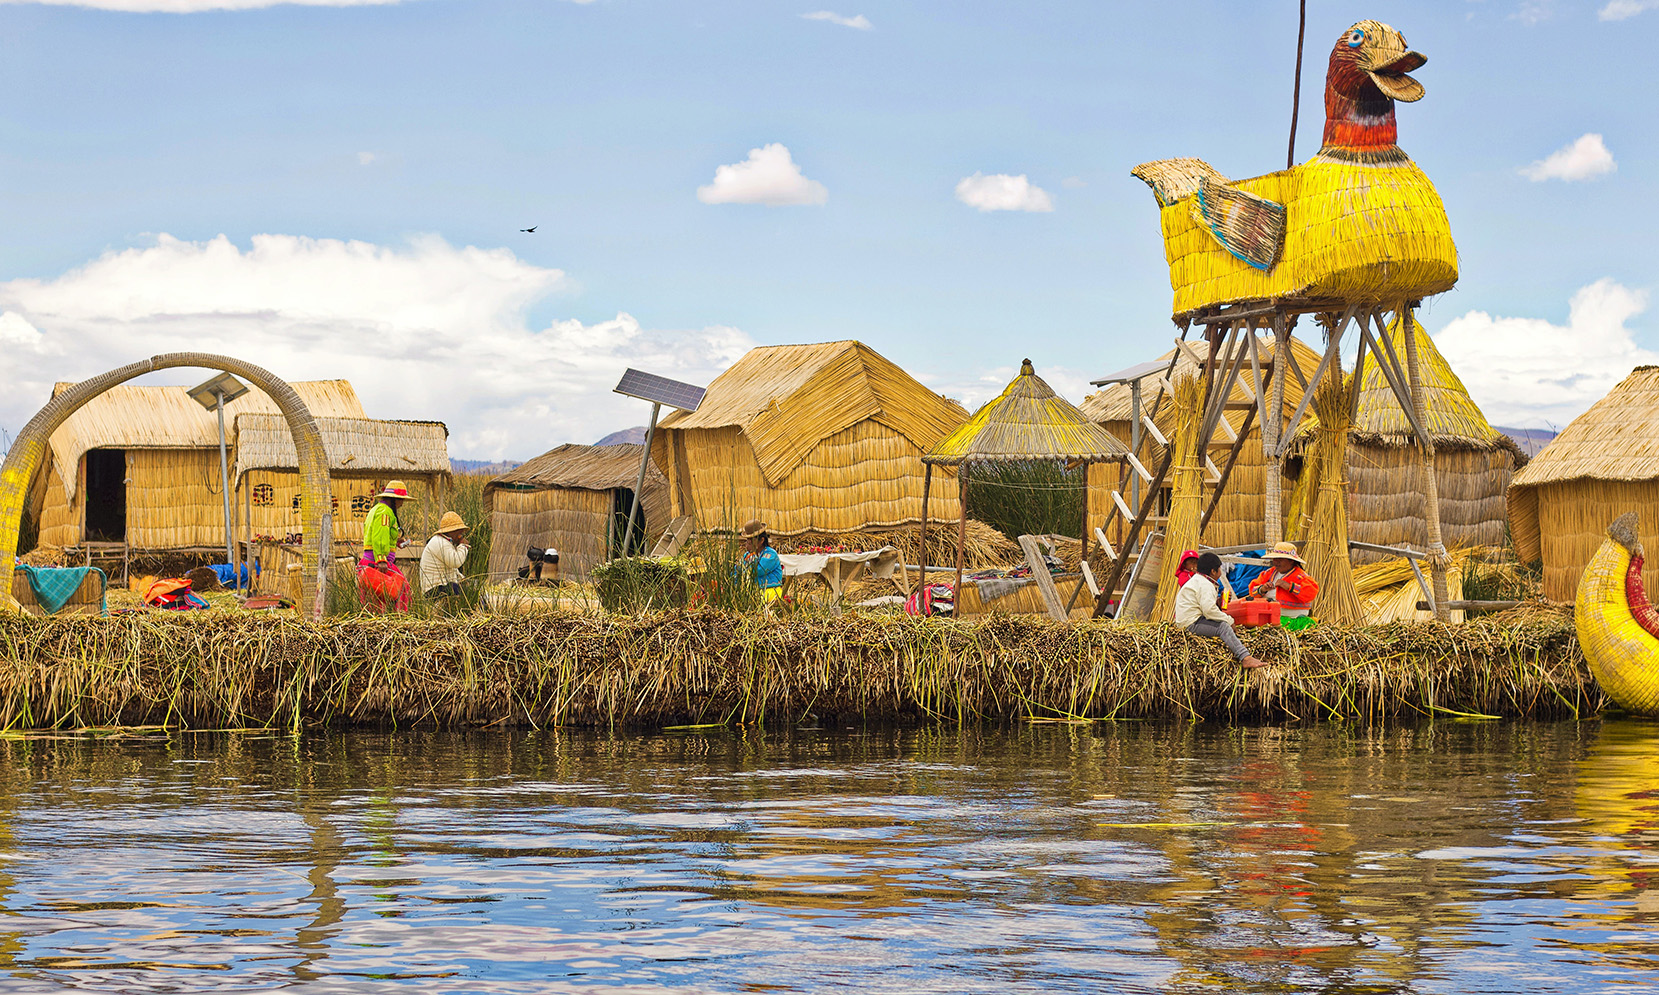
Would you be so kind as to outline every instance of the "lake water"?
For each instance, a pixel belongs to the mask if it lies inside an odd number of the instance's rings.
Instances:
[[[1636,992],[1659,983],[1659,725],[1610,721],[1563,724],[1475,723],[1380,729],[1111,725],[964,729],[805,729],[759,732],[254,735],[201,734],[122,742],[0,740],[0,989],[21,991],[688,992]]]

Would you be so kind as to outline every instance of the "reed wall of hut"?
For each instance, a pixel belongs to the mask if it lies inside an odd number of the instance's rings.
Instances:
[[[1567,427],[1514,476],[1507,498],[1512,541],[1521,561],[1542,563],[1544,596],[1557,601],[1574,601],[1581,573],[1606,537],[1606,527],[1626,512],[1637,511],[1639,538],[1648,551],[1659,549],[1659,407],[1659,367],[1641,366]],[[1646,591],[1659,591],[1659,556],[1649,555],[1642,570]]]
[[[751,518],[762,519],[776,535],[877,530],[920,523],[924,477],[923,455],[968,418],[959,404],[931,391],[870,348],[855,341],[755,348],[713,381],[697,412],[675,412],[660,422],[651,455],[667,481],[670,517],[693,515],[699,529],[734,529]],[[933,523],[956,523],[960,510],[954,470],[939,468],[932,477],[928,516]]]
[[[492,583],[509,582],[526,562],[527,547],[556,548],[560,555],[559,572],[562,579],[586,580],[592,568],[620,552],[622,535],[617,514],[626,516],[644,452],[640,444],[603,446],[563,445],[491,480],[485,487],[484,506],[493,530],[488,572]],[[649,467],[641,496],[644,537],[633,544],[635,553],[647,553],[667,523],[667,481],[654,465]]]
[[[121,386],[108,390],[69,417],[51,437],[45,487],[38,489],[39,543],[60,546],[80,545],[92,531],[94,539],[126,543],[135,550],[217,549],[225,544],[217,416],[190,399],[184,386]],[[343,380],[292,384],[314,415],[363,417],[363,410],[350,384]],[[248,413],[281,414],[273,401],[260,390],[254,389],[226,406],[226,435],[233,433],[235,417]],[[58,384],[54,394],[73,385]]]
[[[1253,420],[1222,496],[1201,539],[1208,546],[1252,545],[1264,542],[1266,460],[1262,450],[1261,426]],[[1088,396],[1081,406],[1085,414],[1128,446],[1131,440],[1131,390],[1127,384],[1116,384]],[[1089,467],[1088,521],[1097,525],[1112,516],[1113,504],[1110,493],[1114,488],[1129,500],[1129,482],[1120,466],[1100,464]],[[1151,417],[1167,438],[1174,432],[1173,404],[1154,378],[1142,381],[1142,413]],[[1284,431],[1289,432],[1289,418],[1304,394],[1302,379],[1286,367]],[[1320,362],[1320,354],[1293,336],[1290,348],[1303,377],[1311,376]],[[1252,403],[1253,373],[1246,357],[1239,381],[1228,402],[1235,404]],[[1139,460],[1153,472],[1163,457],[1163,449],[1143,430]],[[1276,346],[1271,335],[1257,337],[1258,359],[1271,364]],[[1177,362],[1174,376],[1202,376],[1202,370],[1184,354]],[[1119,515],[1107,535],[1115,543],[1122,542],[1130,526]],[[1236,434],[1243,426],[1247,411],[1235,407],[1224,414]],[[1225,449],[1212,446],[1211,457],[1218,467],[1224,464]],[[1208,356],[1207,342],[1188,343],[1197,356]],[[1175,354],[1173,350],[1158,358],[1167,363]],[[1292,478],[1286,476],[1284,491],[1288,494]],[[1224,432],[1217,430],[1216,441],[1227,439]],[[1288,516],[1289,501],[1283,503]]]

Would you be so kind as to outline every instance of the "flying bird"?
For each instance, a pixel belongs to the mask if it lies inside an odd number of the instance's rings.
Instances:
[[[537,226],[533,226],[525,229],[521,229],[518,231],[525,233],[534,233],[539,225]]]
[[[1407,74],[1427,63],[1392,26],[1365,19],[1341,34],[1330,56],[1325,93],[1326,121],[1321,149],[1309,160],[1290,169],[1232,182],[1202,160],[1191,158],[1162,160],[1138,165],[1131,174],[1149,184],[1158,200],[1177,317],[1224,303],[1294,297],[1380,302],[1421,298],[1450,289],[1458,279],[1457,257],[1443,203],[1430,180],[1398,146],[1395,101],[1414,102],[1424,95],[1424,86]]]

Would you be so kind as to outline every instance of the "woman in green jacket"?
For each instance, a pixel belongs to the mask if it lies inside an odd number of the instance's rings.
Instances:
[[[359,562],[358,578],[360,600],[363,604],[385,611],[408,611],[412,589],[407,578],[396,564],[396,552],[403,536],[396,512],[410,495],[406,484],[398,479],[388,482],[365,518],[363,540],[363,552]]]

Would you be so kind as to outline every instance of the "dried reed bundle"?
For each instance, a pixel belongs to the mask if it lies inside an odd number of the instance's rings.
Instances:
[[[814,548],[839,547],[845,550],[871,550],[890,545],[899,550],[906,563],[917,564],[918,543],[916,527],[899,529],[880,529],[839,532],[808,531],[794,536],[773,538],[774,547],[784,553],[804,552]],[[966,524],[965,558],[968,564],[976,566],[1001,566],[1019,561],[1022,555],[1019,545],[996,529],[971,517]],[[956,523],[933,523],[927,530],[928,564],[935,566],[954,563],[958,528]]]
[[[1304,503],[1306,517],[1301,532],[1306,569],[1319,583],[1319,593],[1312,610],[1321,620],[1341,624],[1359,624],[1366,618],[1355,587],[1348,551],[1345,458],[1354,383],[1334,374],[1317,387],[1313,403],[1318,419],[1318,428],[1302,472],[1312,494],[1311,508]]]
[[[1189,376],[1174,382],[1174,433],[1171,439],[1174,450],[1172,465],[1172,495],[1163,548],[1165,552],[1161,565],[1156,599],[1151,616],[1153,620],[1172,617],[1174,600],[1178,587],[1176,580],[1180,551],[1197,547],[1203,508],[1203,453],[1199,450],[1198,441],[1203,405],[1203,387],[1197,377]]]

